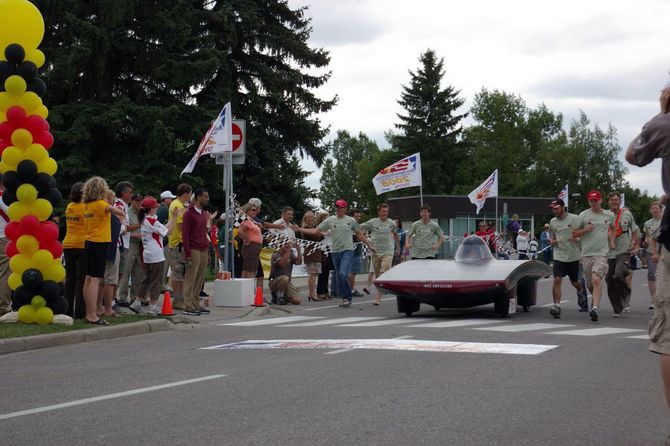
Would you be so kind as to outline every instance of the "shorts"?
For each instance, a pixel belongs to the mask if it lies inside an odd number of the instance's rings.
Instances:
[[[257,273],[258,271],[260,260],[259,258],[262,247],[261,243],[249,243],[242,246],[241,252],[243,260],[243,264],[242,271],[249,273]]]
[[[362,263],[362,257],[360,256],[355,256],[352,258],[351,267],[351,273],[354,274],[362,273],[363,272]]]
[[[322,270],[322,263],[320,262],[311,262],[306,264],[306,270],[307,274],[321,274]]]
[[[553,276],[562,278],[563,277],[568,276],[571,282],[579,282],[579,260],[574,261],[570,262],[565,262],[554,260],[553,267]]]
[[[283,275],[271,280],[268,285],[269,289],[273,293],[283,292],[285,298],[290,299],[294,298],[299,297],[299,290],[291,283],[287,275]]]
[[[591,287],[592,285],[592,275],[595,274],[599,276],[602,280],[607,274],[609,269],[609,265],[606,256],[590,256],[586,257],[583,257],[581,261],[583,266],[585,279],[588,286]]]
[[[168,262],[170,270],[170,279],[179,282],[184,281],[185,273],[185,262],[183,250],[181,246],[176,247],[168,247]]]
[[[88,275],[95,278],[104,278],[107,260],[107,250],[110,242],[99,242],[85,241],[85,251],[88,261]]]
[[[105,273],[103,279],[103,283],[106,285],[118,285],[119,281],[119,277],[120,255],[117,247],[117,251],[114,262],[107,260],[106,262]]]
[[[662,246],[657,267],[657,292],[654,298],[654,312],[649,324],[650,351],[661,354],[670,355],[670,253]]]
[[[374,268],[375,276],[377,277],[391,268],[393,259],[393,254],[385,254],[383,255],[373,255],[372,260],[372,264]]]
[[[656,279],[657,263],[655,263],[652,259],[652,254],[650,250],[646,250],[645,254],[647,262],[647,277],[648,281],[655,281]]]

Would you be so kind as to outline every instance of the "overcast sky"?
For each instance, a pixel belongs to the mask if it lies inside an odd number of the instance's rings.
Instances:
[[[617,128],[623,150],[647,120],[657,113],[659,92],[670,79],[670,4],[667,0],[631,1],[567,1],[559,2],[518,1],[507,2],[493,1],[452,2],[427,0],[404,1],[389,0],[289,0],[290,7],[308,6],[313,28],[310,44],[330,51],[332,79],[318,91],[321,97],[339,96],[338,106],[320,117],[334,132],[343,129],[355,135],[363,131],[383,148],[388,146],[382,135],[397,122],[396,113],[402,111],[397,103],[403,85],[411,79],[408,70],[417,70],[419,54],[429,48],[445,59],[445,84],[454,86],[465,100],[464,112],[471,106],[473,97],[482,87],[501,90],[519,95],[532,107],[544,102],[552,111],[563,113],[566,126],[583,110],[592,121],[603,127],[610,123]],[[653,194],[661,194],[660,161],[642,169],[630,166],[627,178],[632,185]],[[318,169],[308,180],[308,185],[317,189],[321,181]],[[305,162],[306,169],[315,170],[314,163]]]

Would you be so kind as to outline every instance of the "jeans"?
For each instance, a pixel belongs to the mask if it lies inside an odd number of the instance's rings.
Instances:
[[[352,293],[349,282],[349,276],[351,269],[354,250],[346,250],[344,251],[335,253],[331,253],[332,258],[335,271],[335,277],[337,284],[337,297],[347,300],[352,300]]]

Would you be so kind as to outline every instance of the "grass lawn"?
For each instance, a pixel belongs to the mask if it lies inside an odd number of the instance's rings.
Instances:
[[[10,324],[0,324],[0,339],[54,333],[93,328],[100,327],[96,325],[88,323],[83,320],[75,320],[72,326],[51,324],[47,325],[27,324],[20,323]],[[124,315],[114,318],[103,318],[113,325],[142,321],[143,320],[159,318],[161,316],[141,315]]]

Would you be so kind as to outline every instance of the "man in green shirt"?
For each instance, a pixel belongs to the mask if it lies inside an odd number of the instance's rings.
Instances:
[[[423,204],[420,209],[420,220],[414,222],[411,226],[406,236],[406,249],[412,249],[412,259],[434,259],[439,248],[445,240],[443,232],[439,226],[430,219],[431,210],[429,204]]]
[[[348,203],[342,199],[338,199],[335,203],[336,215],[330,217],[313,229],[301,228],[302,234],[319,235],[326,232],[330,233],[332,239],[331,252],[332,259],[335,271],[335,279],[337,282],[337,290],[338,296],[342,298],[341,307],[350,307],[352,300],[352,291],[349,282],[349,276],[351,269],[354,251],[354,246],[352,237],[352,233],[374,253],[375,251],[361,230],[359,225],[353,217],[347,215]]]
[[[621,200],[619,192],[611,192],[608,196],[609,207],[614,216],[614,245],[608,255],[608,271],[606,278],[608,296],[614,311],[614,317],[620,317],[626,306],[627,300],[631,294],[631,290],[627,282],[627,277],[632,274],[629,265],[631,255],[635,255],[637,251],[637,236],[635,230],[636,225],[632,214],[626,209],[620,209]]]
[[[378,218],[373,218],[362,224],[361,228],[371,234],[371,243],[376,252],[372,257],[372,261],[375,277],[378,277],[392,266],[394,251],[400,252],[399,239],[396,229],[396,223],[388,217],[389,213],[389,204],[383,203],[377,206]],[[374,305],[379,305],[381,301],[382,293],[377,289]]]
[[[576,227],[579,217],[567,212],[564,201],[560,199],[554,199],[550,205],[554,215],[549,224],[550,243],[553,249],[553,274],[554,278],[552,292],[554,305],[550,310],[550,314],[555,318],[560,318],[561,312],[560,304],[561,300],[561,286],[563,278],[567,275],[573,287],[577,290],[578,302],[586,301],[586,291],[582,287],[579,278],[579,267],[580,249],[579,242],[572,237],[572,231]]]
[[[590,208],[582,212],[579,216],[576,227],[573,231],[573,238],[580,238],[581,250],[581,259],[588,288],[592,294],[592,308],[589,314],[592,321],[598,322],[598,312],[602,291],[602,281],[608,272],[609,266],[607,260],[610,248],[614,246],[613,232],[614,224],[614,214],[602,208],[602,194],[596,190],[591,190],[587,196]]]

